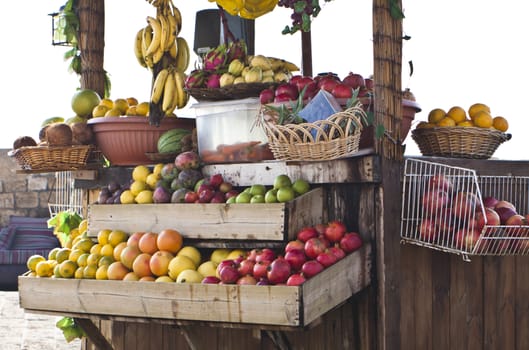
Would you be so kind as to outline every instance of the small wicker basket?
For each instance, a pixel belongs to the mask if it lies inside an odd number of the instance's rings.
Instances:
[[[92,145],[77,145],[73,146],[28,146],[9,151],[8,155],[15,158],[23,170],[49,170],[53,171],[68,170],[76,170],[86,165],[89,154],[93,147]]]
[[[309,123],[279,125],[275,123],[278,115],[272,115],[270,111],[262,109],[259,120],[267,136],[270,148],[276,160],[297,161],[313,161],[330,160],[350,156],[358,151],[360,138],[363,124],[367,117],[363,109],[358,105],[336,113],[325,119]]]
[[[279,83],[263,83],[260,82],[256,83],[243,83],[231,85],[220,88],[186,88],[187,92],[198,101],[214,101],[233,100],[254,97],[258,97],[261,91],[268,88],[277,86]]]
[[[447,127],[417,128],[412,131],[412,138],[417,144],[423,156],[433,156],[459,158],[482,159],[487,159],[492,156],[500,144],[510,139],[512,135],[497,130],[474,127],[459,127]]]

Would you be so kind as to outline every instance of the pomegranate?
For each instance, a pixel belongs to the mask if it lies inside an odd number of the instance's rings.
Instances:
[[[304,250],[307,257],[311,259],[316,259],[316,258],[320,253],[324,252],[327,247],[322,240],[318,237],[314,237],[305,242]]]
[[[317,231],[315,227],[303,227],[297,234],[297,239],[303,242],[305,242],[309,240],[310,238],[317,237],[319,233],[319,231]]]
[[[361,247],[363,243],[362,239],[358,233],[356,232],[347,232],[340,241],[339,244],[340,248],[342,248],[346,254],[352,253],[353,252]]]
[[[296,273],[291,275],[290,275],[286,282],[286,285],[289,286],[298,286],[305,282],[306,280],[302,273]]]
[[[316,260],[326,268],[334,264],[338,260],[336,256],[331,252],[328,250],[327,250],[324,252],[319,254],[316,258]]]
[[[307,279],[312,277],[324,270],[324,269],[323,265],[316,260],[308,260],[308,261],[304,263],[301,270],[303,274]]]
[[[256,285],[257,283],[257,281],[254,276],[250,275],[245,275],[236,280],[236,284],[239,285]]]
[[[347,76],[342,79],[342,82],[347,85],[353,89],[357,89],[357,88],[365,86],[365,81],[362,75],[355,73],[350,72]]]
[[[280,95],[286,95],[290,97],[290,100],[294,100],[298,98],[299,94],[299,92],[296,86],[290,83],[282,83],[277,86],[275,90],[275,96],[277,97]]]
[[[337,245],[329,248],[329,251],[333,254],[334,254],[337,259],[338,260],[339,260],[345,257],[345,251]]]
[[[277,284],[286,282],[291,273],[291,267],[289,263],[282,257],[280,256],[273,260],[270,264],[267,269],[267,277],[271,284]]]
[[[273,89],[272,88],[269,88],[262,90],[259,95],[260,103],[263,104],[268,104],[274,102],[275,93]]]
[[[256,262],[253,268],[253,275],[256,279],[260,279],[267,276],[267,269],[271,262],[266,260],[264,261]]]
[[[345,224],[342,222],[338,220],[334,220],[330,222],[329,222],[326,228],[325,229],[324,234],[325,238],[331,242],[339,242],[347,230]]]
[[[297,239],[295,240],[289,241],[285,247],[284,251],[287,252],[291,251],[292,250],[303,250],[304,248],[304,242],[301,241]]]
[[[253,274],[253,270],[255,263],[255,261],[247,259],[245,259],[241,261],[238,267],[239,274],[245,276],[243,275]]]
[[[227,265],[223,267],[222,267],[219,272],[219,277],[222,283],[227,284],[234,284],[239,279],[240,275],[236,266],[234,265]]]
[[[207,276],[202,279],[201,283],[206,284],[217,284],[221,281],[220,280],[218,277],[214,276]]]
[[[256,262],[265,261],[272,261],[276,258],[276,254],[272,249],[266,248],[264,248],[256,255],[255,260]]]
[[[290,264],[292,269],[296,271],[300,270],[302,265],[307,261],[307,257],[304,252],[303,250],[296,250],[298,249],[287,251],[284,257],[285,260]]]

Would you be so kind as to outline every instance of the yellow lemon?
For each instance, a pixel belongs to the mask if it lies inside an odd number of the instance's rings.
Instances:
[[[29,270],[35,272],[37,264],[40,262],[46,261],[46,260],[42,255],[36,254],[31,256],[30,256],[27,261],[27,266]]]
[[[95,275],[95,279],[100,280],[107,280],[108,278],[107,274],[108,266],[109,265],[100,265],[97,269]]]
[[[82,234],[87,231],[88,227],[88,221],[87,219],[83,219],[79,224],[77,230],[78,228],[79,233]]]
[[[100,245],[104,245],[108,243],[108,238],[112,230],[110,229],[103,229],[99,231],[97,235],[97,240]]]
[[[155,279],[155,282],[167,282],[171,283],[175,281],[174,280],[168,276],[166,275],[162,275],[164,276],[160,276]]]
[[[76,270],[74,274],[74,278],[77,279],[82,279],[84,274],[84,266],[79,266]]]
[[[152,172],[154,175],[161,176],[161,172],[165,164],[163,163],[158,163],[154,165]]]
[[[473,127],[474,125],[474,123],[470,120],[467,119],[465,120],[458,123],[457,122],[457,126],[466,127]]]
[[[465,120],[466,118],[466,113],[464,109],[462,107],[458,106],[454,106],[450,108],[446,114],[446,116],[452,119],[456,122],[456,124]]]
[[[51,277],[58,278],[62,278],[62,276],[60,272],[60,264],[56,265],[53,269],[53,276]]]
[[[125,113],[126,116],[137,116],[137,114],[136,107],[138,106],[133,105],[135,106],[129,106]]]
[[[486,104],[480,103],[474,103],[469,107],[468,114],[471,120],[474,120],[474,118],[478,112],[483,111],[490,113],[490,109]]]
[[[76,263],[74,261],[70,260],[66,260],[64,261],[58,265],[60,274],[63,278],[73,278],[78,267]]]
[[[121,116],[121,110],[118,108],[115,107],[108,110],[107,111],[104,115],[104,117],[117,117]]]
[[[142,102],[136,105],[136,112],[138,116],[147,116],[149,113],[149,103],[147,102]]]
[[[94,254],[99,254],[103,245],[102,245],[98,243],[96,244],[94,244],[91,248],[89,253]]]
[[[475,113],[473,120],[474,125],[481,128],[490,128],[493,124],[493,119],[489,112],[482,110]]]
[[[80,240],[73,245],[72,249],[76,249],[81,250],[85,252],[89,252],[94,244],[96,244],[89,238],[81,238]]]
[[[195,269],[195,265],[193,261],[188,257],[183,255],[179,256],[178,255],[171,259],[171,260],[168,267],[168,276],[174,280],[176,280],[179,274],[183,271],[189,269]]]
[[[133,193],[129,190],[126,190],[122,192],[120,196],[120,203],[123,204],[131,204],[135,203],[134,199],[135,197]]]
[[[105,256],[113,256],[113,247],[109,242],[101,247],[100,255]]]
[[[156,174],[152,173],[148,175],[146,179],[146,182],[150,189],[154,190],[156,187],[157,182],[161,179],[161,175],[160,174]]]
[[[135,196],[136,196],[142,191],[147,189],[148,187],[146,182],[141,180],[135,180],[130,186],[129,191]]]
[[[87,265],[87,261],[88,257],[90,254],[88,253],[84,253],[78,257],[77,261],[76,261],[78,266],[83,267]]]
[[[178,276],[176,280],[176,283],[201,283],[203,276],[197,271],[193,269],[186,269],[181,272]]]
[[[448,127],[455,126],[456,124],[456,122],[452,119],[448,117],[446,117],[437,122],[437,126],[444,127]]]
[[[201,254],[200,252],[196,247],[192,246],[184,246],[177,252],[177,256],[179,255],[183,255],[189,257],[194,263],[196,269],[200,264],[201,262]]]
[[[70,260],[76,262],[80,256],[87,253],[82,250],[78,249],[72,249],[72,250],[69,255],[68,260]]]
[[[114,107],[114,103],[111,99],[107,98],[102,98],[99,104],[105,106],[110,109]]]
[[[98,105],[94,107],[92,111],[92,117],[96,118],[97,117],[102,117],[106,116],[107,112],[111,109],[104,105]]]
[[[41,261],[36,264],[35,271],[37,276],[40,277],[50,277],[53,273],[53,268],[51,264],[47,261]]]
[[[430,111],[428,115],[428,121],[431,123],[437,123],[441,120],[446,116],[446,112],[443,109],[439,108],[435,108]]]
[[[126,98],[126,100],[129,106],[133,106],[138,105],[138,100],[134,97],[130,97]]]
[[[246,257],[247,256],[247,252],[245,250],[241,249],[234,249],[230,251],[230,253],[226,256],[226,260],[230,260],[233,259],[233,260],[237,259],[242,256],[242,257]]]
[[[97,270],[98,269],[97,265],[93,264],[88,264],[90,265],[85,266],[83,270],[83,278],[86,279],[95,279]]]
[[[132,179],[135,181],[141,181],[145,182],[147,178],[147,177],[151,172],[149,168],[147,166],[143,165],[138,165],[133,169],[132,174]]]
[[[120,111],[120,115],[125,115],[126,112],[129,107],[129,105],[126,99],[120,98],[114,100],[114,108],[118,109]]]
[[[56,256],[57,252],[61,249],[60,247],[56,247],[49,251],[48,256],[48,260],[56,260]]]
[[[135,196],[135,202],[139,204],[148,204],[153,203],[153,192],[154,191],[145,189],[146,190],[143,190]]]
[[[87,266],[92,265],[93,265],[97,266],[99,261],[102,256],[101,254],[95,254],[91,253],[87,258]]]
[[[62,248],[57,252],[56,257],[55,261],[56,260],[59,264],[60,263],[68,259],[71,252],[71,249],[69,248]]]
[[[197,269],[197,270],[201,275],[205,277],[210,276],[216,276],[216,272],[217,264],[210,260],[203,262]]]
[[[498,116],[493,118],[493,127],[498,130],[504,132],[506,132],[507,131],[509,126],[508,122],[504,117]]]
[[[112,247],[116,247],[119,243],[127,241],[128,237],[129,237],[128,234],[123,231],[119,230],[112,230],[108,238],[108,242]]]

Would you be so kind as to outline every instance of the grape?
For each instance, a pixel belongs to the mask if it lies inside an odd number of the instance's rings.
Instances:
[[[319,5],[319,0],[278,0],[278,6],[287,8],[292,10],[291,21],[292,19],[292,26],[287,26],[283,31],[283,35],[288,33],[292,34],[299,30],[310,31],[310,24],[313,18],[315,18],[319,13],[321,9]],[[327,2],[332,0],[323,0]]]

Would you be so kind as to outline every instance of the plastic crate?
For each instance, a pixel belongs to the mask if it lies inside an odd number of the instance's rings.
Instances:
[[[511,176],[478,176],[475,170],[416,159],[406,159],[405,164],[403,186],[401,224],[401,238],[403,243],[410,243],[442,251],[461,255],[465,261],[470,261],[470,255],[529,255],[529,226],[526,220],[519,225],[511,225],[504,222],[496,226],[487,221],[483,198],[493,197],[499,200],[510,202],[514,205],[517,213],[524,216],[529,212],[529,177]]]

